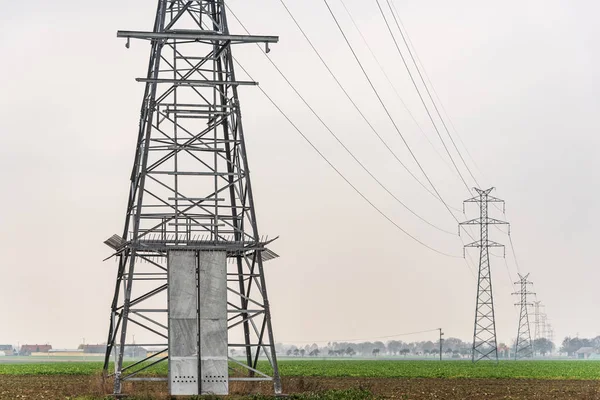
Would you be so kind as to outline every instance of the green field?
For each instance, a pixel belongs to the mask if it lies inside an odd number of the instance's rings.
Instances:
[[[282,376],[357,377],[406,378],[519,378],[542,379],[600,379],[600,361],[502,361],[498,364],[482,362],[475,365],[467,361],[415,361],[393,360],[281,360],[279,364]],[[101,373],[102,364],[98,362],[67,362],[31,363],[22,362],[0,364],[0,375],[92,375]],[[162,376],[167,374],[167,364],[160,364],[147,371],[148,375]]]

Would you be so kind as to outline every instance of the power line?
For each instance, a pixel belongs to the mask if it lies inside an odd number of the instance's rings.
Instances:
[[[370,200],[354,185],[344,176],[342,172],[335,167],[327,158],[310,140],[278,105],[266,92],[261,86],[257,86],[263,94],[294,128],[302,137],[337,174],[358,194],[376,211],[383,217],[391,223],[398,229],[413,240],[425,247],[441,255],[453,258],[460,258],[459,256],[455,256],[436,249],[423,242],[405,230],[380,209]],[[247,70],[235,59],[234,59],[238,65],[244,72],[248,76],[250,80],[254,80]]]
[[[444,148],[467,190],[470,194],[471,191],[469,186],[466,182],[447,147],[443,139],[427,105],[419,89],[417,84],[396,39],[390,26],[388,22],[384,12],[378,0],[376,0],[377,5],[380,11],[391,37],[400,56],[408,72],[410,78],[414,86],[430,120],[433,125],[436,132],[442,143]]]
[[[283,0],[279,0],[282,5],[314,52],[342,91],[375,135],[400,164],[421,186],[437,199],[441,200],[420,181],[397,156],[377,131],[352,98],[342,84],[338,79],[320,53],[316,48]],[[280,74],[294,91],[311,111],[353,159],[391,196],[411,213],[424,222],[438,230],[448,234],[455,235],[453,233],[443,229],[429,222],[407,206],[400,200],[363,165],[332,131],[323,120],[308,103],[291,82],[287,78],[277,66],[274,61],[267,57]]]
[[[439,104],[447,119],[467,154],[469,158],[475,167],[477,171],[481,174],[481,170],[478,166],[475,160],[472,156],[467,147],[463,141],[450,116],[446,110],[443,103],[440,98],[437,92],[433,83],[428,75],[424,65],[420,59],[416,50],[416,48],[412,42],[408,31],[403,23],[399,13],[393,1],[391,3],[398,18],[399,23],[403,29],[408,41],[412,48],[417,61],[421,66],[423,72],[434,94],[437,99]]]
[[[508,234],[510,246],[511,246],[511,252],[512,252],[516,267],[518,272],[520,273],[520,267],[517,258],[516,253],[514,249],[514,246],[510,232]]]
[[[393,156],[418,183],[427,191],[437,199],[441,200],[414,175],[408,168],[398,157],[384,140],[358,106],[338,79],[320,53],[316,48],[289,8],[287,6],[283,0],[278,0],[280,2],[303,36],[324,66],[348,99],[363,119],[368,125],[373,133],[377,136],[382,143]]]
[[[396,196],[364,165],[342,141],[333,131],[323,119],[300,93],[283,72],[271,58],[267,56],[262,48],[257,44],[262,53],[271,64],[310,111],[341,146],[368,175],[397,202],[412,214],[431,227],[447,234],[454,235],[454,233],[448,231],[430,222],[411,209]],[[248,30],[245,26],[230,8],[228,7],[229,10],[247,34],[250,34]],[[412,176],[420,183],[416,177],[401,163]],[[358,107],[357,108],[363,117],[368,122]],[[379,136],[376,131],[372,128],[375,133]],[[346,94],[346,92],[340,84],[340,85]],[[355,103],[350,99],[353,104]]]
[[[376,55],[362,31],[356,22],[352,14],[345,4],[344,0],[339,0],[349,17],[353,25],[358,32],[373,58],[392,89],[414,123],[443,163],[448,167],[453,174],[457,173],[453,169],[442,156],[441,154],[433,144],[429,137],[425,132],[408,107],[401,96],[398,90],[388,75],[379,59]],[[453,208],[454,210],[459,211],[458,209]]]
[[[471,177],[478,186],[479,184],[464,159],[449,131],[445,122],[441,115],[439,110],[424,79],[419,67],[415,60],[415,59],[409,46],[402,30],[390,3],[390,0],[386,0],[386,2],[405,45],[422,83],[433,106],[445,130],[461,160],[462,161]]]
[[[343,29],[337,19],[327,0],[323,0],[345,41],[373,91],[384,109],[392,124],[404,143],[415,162],[433,189],[441,200],[448,211],[457,222],[459,222],[452,212],[447,204],[443,199],[439,192],[425,171],[395,122],[379,93],[375,87],[368,74],[364,68],[353,47],[349,41]]]

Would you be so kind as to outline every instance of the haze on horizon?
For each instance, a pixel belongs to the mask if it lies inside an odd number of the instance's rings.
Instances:
[[[135,41],[128,50],[116,36],[117,29],[150,30],[156,4],[140,0],[89,3],[69,0],[31,2],[4,2],[0,22],[6,34],[0,36],[0,88],[1,180],[0,247],[4,256],[0,264],[2,278],[0,343],[50,343],[57,348],[71,348],[82,342],[105,342],[117,266],[114,261],[101,262],[111,251],[101,242],[122,229],[143,86],[133,79],[145,75],[149,45]],[[595,243],[600,210],[596,197],[600,194],[598,145],[600,28],[596,22],[600,4],[593,1],[535,0],[525,3],[514,0],[496,4],[473,1],[394,1],[419,57],[458,133],[475,162],[468,161],[482,187],[496,186],[495,196],[506,200],[506,217],[494,209],[492,216],[509,221],[521,272],[529,275],[556,333],[557,345],[566,335],[592,337],[600,333],[595,313],[598,306]],[[399,225],[426,243],[457,258],[444,257],[416,244],[373,210],[321,160],[255,87],[243,87],[240,97],[261,234],[280,237],[272,247],[281,257],[265,265],[276,341],[287,343],[376,338],[443,327],[447,337],[472,338],[476,281],[462,257],[462,242],[457,236],[436,231],[400,207],[343,152],[254,46],[240,47],[233,54],[329,159]],[[252,33],[281,36],[269,55],[354,153],[408,206],[451,233],[458,229],[448,212],[407,174],[375,139],[326,71],[277,0],[246,1],[230,0],[228,4]],[[330,2],[404,135],[449,205],[458,209],[470,195],[453,171],[375,7],[356,0],[345,1],[403,99],[436,149],[428,143],[387,83],[337,0]],[[321,0],[286,1],[335,73],[395,151],[416,174],[417,170],[363,77]],[[492,239],[507,245],[507,258],[491,257],[498,339],[508,343],[516,336],[518,313],[512,293],[517,270],[506,234],[492,229]],[[229,18],[232,33],[244,33],[233,18]],[[436,332],[406,340],[436,340]],[[464,219],[477,217],[477,209],[468,207]]]

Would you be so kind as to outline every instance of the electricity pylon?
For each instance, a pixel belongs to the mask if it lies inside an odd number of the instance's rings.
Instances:
[[[522,358],[532,358],[534,351],[531,336],[528,312],[528,306],[534,305],[527,300],[527,295],[534,295],[534,293],[527,290],[527,286],[533,283],[527,280],[529,274],[523,276],[519,274],[520,281],[514,283],[520,285],[520,291],[512,294],[520,296],[519,302],[514,304],[520,306],[520,314],[517,338],[515,349],[515,360]]]
[[[128,48],[132,39],[146,40],[151,45],[147,76],[136,80],[145,85],[123,233],[104,242],[115,250],[118,268],[110,319],[104,370],[107,375],[111,352],[115,359],[114,393],[120,395],[124,381],[147,379],[140,372],[157,363],[168,360],[171,395],[227,394],[230,381],[272,381],[277,394],[281,390],[263,262],[278,256],[266,248],[269,243],[259,233],[237,88],[258,84],[236,78],[231,46],[249,43],[276,43],[277,36],[230,35],[224,0],[159,0],[152,31],[118,31],[117,36],[126,39]],[[158,349],[143,360],[130,365],[123,363],[132,332],[140,339],[135,345]],[[265,357],[271,366],[263,371],[258,357]],[[228,356],[234,349],[243,356],[243,361]],[[236,366],[234,376],[229,376],[229,368]]]
[[[489,239],[488,225],[509,225],[507,222],[488,217],[488,204],[493,203],[502,203],[504,208],[504,201],[489,195],[493,188],[485,190],[474,188],[478,195],[463,202],[463,212],[465,203],[478,203],[481,217],[460,223],[460,226],[467,225],[479,225],[480,239],[465,245],[464,248],[480,248],[480,253],[474,330],[472,352],[472,363],[485,359],[498,361],[498,356],[495,321],[489,251],[490,247],[503,247],[505,246]]]
[[[544,307],[543,306],[540,301],[535,301],[533,302],[534,308],[534,341],[543,337],[542,335],[541,324],[542,323],[541,316],[540,308]]]

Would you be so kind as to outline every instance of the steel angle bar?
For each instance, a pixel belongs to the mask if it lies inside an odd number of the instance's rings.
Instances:
[[[120,380],[133,380],[132,378],[141,372],[157,364],[166,360],[168,360],[168,356],[166,356],[149,364],[144,366],[138,370],[130,374],[120,378],[122,379]],[[153,378],[147,377],[149,378],[138,378],[138,380],[150,380],[148,381],[157,380],[168,380],[165,378]]]
[[[273,378],[260,371],[251,367],[251,366],[244,364],[238,361],[231,357],[228,357],[228,360],[233,363],[240,366],[244,367],[244,368],[253,372],[257,374],[262,376],[262,377],[271,379]],[[228,378],[231,380],[232,380],[232,378]]]
[[[128,321],[133,323],[149,331],[166,339],[168,339],[168,335],[163,334],[154,329],[153,329],[146,325],[133,319],[130,317],[128,317]]]
[[[159,382],[164,382],[168,381],[168,378],[156,377],[144,377],[142,378],[127,378],[128,381],[140,381]],[[125,379],[126,378],[120,378],[123,380],[125,380]]]
[[[258,82],[248,81],[225,81],[203,80],[181,80],[177,79],[155,78],[136,78],[135,80],[142,83],[171,84],[177,86],[187,86],[210,87],[222,85],[233,86],[233,85],[240,86],[254,86],[258,85]]]
[[[143,319],[144,319],[166,330],[168,330],[168,326],[162,324],[142,314],[141,312],[137,311],[132,311],[130,308],[130,312],[132,312]]]
[[[255,304],[260,307],[264,308],[265,306],[256,301],[249,297],[249,295],[245,295],[236,291],[229,287],[228,286],[227,290],[245,299],[246,300],[251,302]]]
[[[152,291],[148,292],[129,302],[130,307],[147,299],[167,289],[167,284],[166,284],[152,290]],[[120,306],[115,310],[121,310],[124,306]]]
[[[123,367],[122,372],[133,368],[138,365],[143,363],[151,359],[156,357],[165,352],[168,351],[168,348],[165,348],[165,349],[159,352],[153,354],[143,359],[125,367]]]
[[[273,381],[273,378],[267,376],[266,378],[248,377],[229,377],[229,381],[250,381],[248,382],[255,381]]]
[[[117,31],[117,38],[144,39],[173,39],[177,40],[208,41],[229,41],[233,43],[277,43],[280,37],[276,36],[237,35],[230,35],[217,33],[209,31],[191,30],[167,30],[163,32],[125,31]]]
[[[237,322],[232,325],[228,326],[228,328],[226,329],[230,330],[235,327],[245,322],[252,322],[253,318],[257,317],[256,316],[264,314],[264,312],[260,312],[252,315],[250,315]]]

